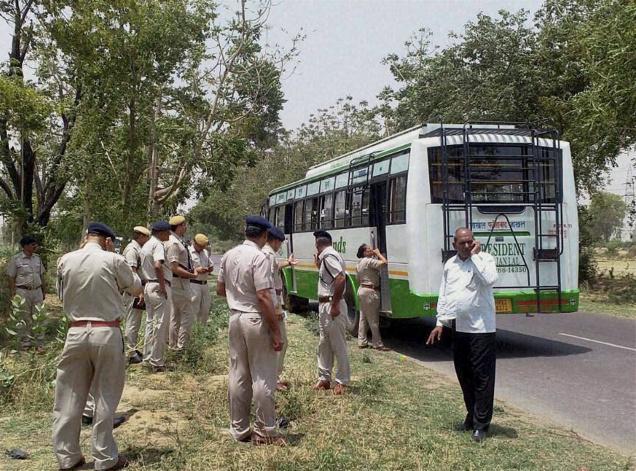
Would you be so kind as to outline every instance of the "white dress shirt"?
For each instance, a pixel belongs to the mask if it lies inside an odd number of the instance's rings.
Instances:
[[[468,333],[490,333],[496,331],[496,314],[493,287],[498,277],[495,259],[489,254],[485,252],[480,252],[463,261],[456,254],[445,263],[437,307],[437,325],[447,325],[448,320],[455,319],[456,323],[456,331]]]

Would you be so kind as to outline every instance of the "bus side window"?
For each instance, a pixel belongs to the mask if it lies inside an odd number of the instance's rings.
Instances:
[[[402,175],[391,179],[390,184],[389,215],[389,223],[393,224],[406,223],[406,193],[407,175]]]
[[[318,198],[310,198],[305,200],[303,222],[302,226],[304,231],[311,231],[317,229],[318,221],[318,212],[317,208],[318,204]]]
[[[303,223],[302,225],[303,217],[303,200],[295,201],[294,212],[294,232],[303,232]]]
[[[334,228],[342,228],[346,227],[347,211],[347,190],[340,190],[335,195],[335,202],[334,206],[335,210],[334,224]]]
[[[320,220],[319,227],[323,229],[327,230],[332,228],[333,220],[333,205],[334,193],[327,193],[321,197],[320,202]]]
[[[351,227],[367,226],[369,222],[369,189],[367,188],[363,190],[360,186],[359,188],[354,188],[351,194]]]

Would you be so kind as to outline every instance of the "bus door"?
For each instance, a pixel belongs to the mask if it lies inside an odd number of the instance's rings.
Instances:
[[[370,184],[370,216],[369,225],[371,228],[371,241],[374,248],[377,248],[388,257],[390,255],[386,253],[387,246],[386,241],[387,192],[387,180]],[[380,276],[381,311],[387,312],[391,312],[391,299],[389,285],[389,279],[388,266],[381,268]]]
[[[287,259],[293,252],[293,238],[294,216],[293,203],[287,203],[284,208],[284,231],[286,239],[285,243],[286,255]],[[296,273],[295,268],[292,264],[291,268],[292,280],[292,286],[291,293],[297,293],[297,288]]]

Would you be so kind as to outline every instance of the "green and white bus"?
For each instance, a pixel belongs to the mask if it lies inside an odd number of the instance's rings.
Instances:
[[[569,142],[560,141],[555,131],[530,129],[511,124],[474,124],[456,125],[426,124],[405,131],[310,168],[304,179],[273,190],[262,210],[271,222],[284,230],[287,239],[282,255],[294,254],[299,264],[284,270],[284,293],[288,309],[296,311],[309,301],[317,299],[317,269],[313,263],[314,245],[313,231],[324,228],[332,234],[335,248],[347,263],[347,299],[351,329],[355,331],[358,315],[356,268],[356,250],[363,243],[372,244],[386,254],[390,262],[381,276],[382,316],[394,319],[434,316],[444,261],[451,257],[454,230],[461,226],[472,227],[475,237],[497,261],[499,279],[495,292],[497,313],[570,312],[578,310],[578,229],[577,206]]]

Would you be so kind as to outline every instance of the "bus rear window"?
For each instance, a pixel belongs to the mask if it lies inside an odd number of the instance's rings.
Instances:
[[[470,145],[470,190],[473,203],[532,203],[537,195],[537,201],[547,203],[555,202],[557,195],[557,173],[554,166],[558,160],[555,152],[561,151],[542,147],[540,151],[538,170],[532,159],[530,146],[525,145]],[[449,203],[461,203],[465,201],[465,169],[463,151],[463,146],[450,146],[446,149],[448,153],[448,172],[447,197]],[[429,148],[429,172],[432,203],[442,203],[444,199],[444,172],[441,148]]]

